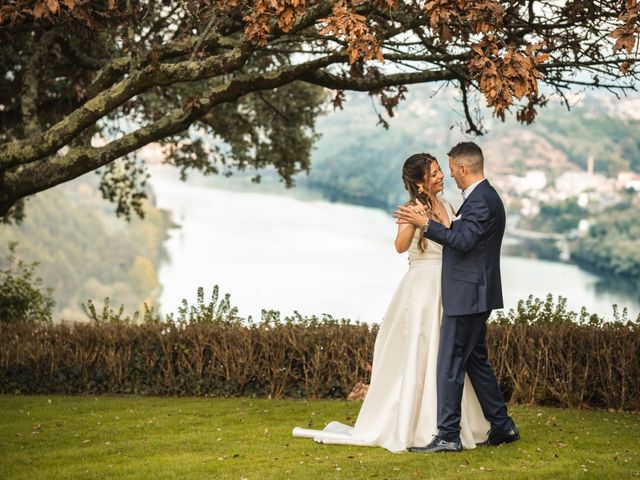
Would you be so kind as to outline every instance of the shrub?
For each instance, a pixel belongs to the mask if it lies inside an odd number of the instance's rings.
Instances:
[[[298,314],[282,318],[278,312],[264,310],[258,322],[240,319],[226,296],[221,301],[216,288],[209,303],[200,292],[196,306],[191,307],[185,302],[177,320],[170,316],[163,321],[152,312],[145,316],[146,323],[136,323],[108,306],[89,323],[35,326],[28,324],[0,324],[0,393],[54,393],[71,394],[132,393],[156,395],[192,395],[345,398],[357,382],[369,382],[374,343],[379,327],[330,317],[304,317]],[[556,304],[550,295],[545,301],[530,298],[508,313],[499,315],[489,323],[487,340],[491,361],[506,398],[514,402],[574,407],[590,407],[636,411],[640,410],[640,319],[629,320],[624,311],[609,323],[583,310],[579,315],[566,310],[566,304],[561,297]]]
[[[9,245],[9,250],[0,271],[0,323],[50,323],[55,302],[51,296],[51,289],[41,290],[42,280],[34,273],[38,263],[27,264],[16,257],[15,251],[17,243],[12,241]]]
[[[637,380],[640,375],[640,316],[634,321],[629,319],[626,309],[620,312],[614,304],[613,321],[605,321],[596,315],[589,315],[583,307],[580,314],[566,310],[566,300],[560,297],[555,305],[552,296],[548,295],[545,302],[531,296],[526,302],[520,301],[516,310],[505,314],[498,314],[490,326],[487,341],[495,373],[500,380],[507,397],[515,402],[533,404],[546,404],[573,407],[589,406],[612,409],[640,410],[640,386]]]

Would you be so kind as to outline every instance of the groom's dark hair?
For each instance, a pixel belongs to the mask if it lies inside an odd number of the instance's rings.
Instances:
[[[448,156],[452,158],[457,163],[463,163],[473,172],[480,172],[483,170],[484,160],[483,154],[481,148],[473,142],[461,142],[456,145],[448,152]]]

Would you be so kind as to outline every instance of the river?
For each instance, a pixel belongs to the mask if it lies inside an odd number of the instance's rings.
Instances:
[[[168,257],[160,267],[160,282],[163,288],[160,300],[162,313],[175,312],[183,297],[193,303],[198,286],[205,287],[205,297],[210,296],[213,285],[219,285],[220,293],[230,293],[232,305],[237,306],[242,317],[260,318],[261,309],[274,309],[287,316],[297,311],[304,315],[330,314],[334,317],[371,322],[380,322],[393,293],[408,266],[406,254],[397,254],[393,246],[396,226],[392,217],[382,210],[334,203],[280,193],[268,193],[248,186],[242,190],[207,186],[197,176],[186,184],[177,180],[173,172],[155,167],[151,180],[159,207],[170,210],[180,227],[172,230],[166,242]],[[568,308],[578,311],[584,305],[589,312],[611,317],[613,304],[628,308],[634,318],[640,311],[640,301],[630,292],[571,264],[503,255],[502,268],[505,308],[515,308],[519,299],[526,299],[530,294],[543,298],[549,293],[566,297]]]

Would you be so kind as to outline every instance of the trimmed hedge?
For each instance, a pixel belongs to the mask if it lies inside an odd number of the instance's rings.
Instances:
[[[134,393],[154,395],[187,395],[331,397],[345,397],[357,379],[367,378],[377,328],[362,324],[355,325],[328,319],[322,321],[301,319],[297,322],[262,322],[256,325],[225,323],[181,325],[170,323],[136,325],[127,323],[101,324],[63,324],[40,327],[21,324],[0,324],[0,392],[81,394],[120,393]]]
[[[88,324],[60,324],[54,325],[0,324],[0,393],[17,393],[191,395],[344,398],[358,381],[368,382],[377,327],[335,319],[296,316],[282,320],[276,312],[264,312],[261,322],[253,323],[236,318],[234,309],[221,311],[189,309],[185,306],[179,321],[148,318],[146,323],[138,324],[122,319],[110,322],[107,315]],[[583,312],[579,315],[566,311],[562,298],[556,305],[549,296],[545,302],[531,298],[506,315],[500,313],[489,325],[487,342],[493,366],[507,399],[513,402],[574,407],[592,407],[640,412],[640,322],[617,317],[611,323]]]

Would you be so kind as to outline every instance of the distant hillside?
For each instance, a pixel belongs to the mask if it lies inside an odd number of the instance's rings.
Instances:
[[[88,175],[70,183],[40,194],[27,202],[25,222],[19,226],[0,225],[0,254],[4,255],[9,241],[19,241],[17,252],[19,257],[29,262],[36,261],[40,262],[37,272],[44,279],[44,286],[53,287],[53,296],[57,303],[54,318],[71,319],[84,319],[80,304],[91,298],[101,305],[104,297],[110,296],[114,307],[124,304],[128,312],[135,310],[145,301],[155,301],[159,295],[158,268],[162,254],[162,247],[168,224],[167,215],[150,204],[146,206],[146,217],[144,221],[137,219],[128,224],[123,220],[116,218],[112,205],[102,199],[96,188],[95,175]]]
[[[364,94],[350,94],[342,110],[331,112],[319,122],[318,129],[322,136],[315,148],[311,174],[307,177],[301,176],[299,182],[321,192],[331,200],[390,209],[407,197],[400,179],[400,168],[406,157],[417,152],[432,152],[446,166],[446,151],[458,141],[472,139],[482,146],[487,157],[487,174],[521,174],[532,169],[544,169],[552,179],[564,171],[585,169],[589,155],[594,155],[595,171],[613,175],[624,170],[640,171],[640,120],[631,116],[634,98],[615,103],[608,97],[587,96],[569,111],[557,102],[542,110],[533,126],[522,126],[512,118],[503,123],[485,113],[484,123],[490,131],[483,137],[467,137],[461,131],[462,109],[453,92],[444,89],[435,94],[424,86],[412,90],[390,123],[389,131],[377,125],[377,113],[370,98]]]
[[[621,102],[618,109],[610,108],[611,99],[607,97],[587,97],[585,101],[568,112],[558,106],[543,113],[531,129],[567,156],[568,160],[582,169],[586,169],[588,156],[592,155],[595,161],[595,172],[616,176],[618,172],[628,170],[640,172],[640,119],[628,116],[621,107],[629,103],[633,103],[633,98]]]

